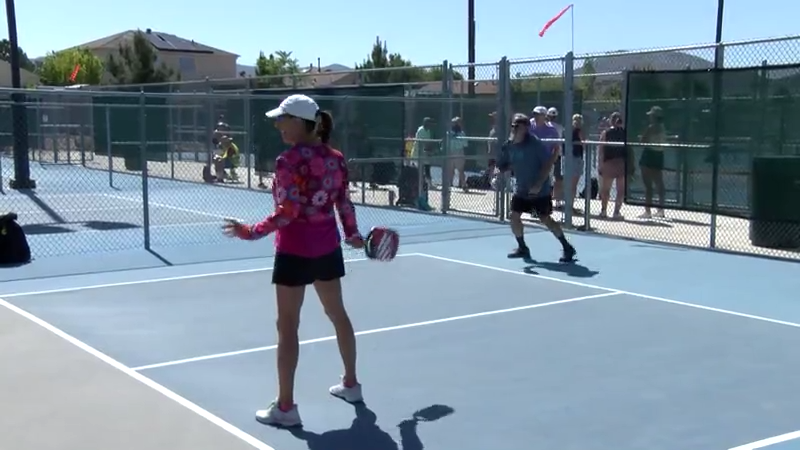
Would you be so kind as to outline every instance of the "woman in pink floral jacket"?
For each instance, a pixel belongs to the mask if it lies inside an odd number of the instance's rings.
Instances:
[[[327,314],[334,325],[345,371],[340,382],[329,389],[330,394],[352,403],[363,401],[360,383],[356,376],[356,347],[354,331],[342,300],[341,278],[346,274],[340,235],[336,219],[336,210],[343,227],[346,242],[357,249],[364,246],[358,230],[354,207],[349,197],[347,163],[341,152],[328,145],[334,122],[329,112],[320,111],[314,100],[304,95],[292,95],[284,100],[279,107],[266,113],[267,117],[276,119],[276,128],[280,131],[283,141],[291,146],[277,158],[273,194],[275,202],[275,212],[254,226],[228,221],[224,227],[225,234],[248,240],[258,239],[274,233],[276,250],[272,280],[276,288],[278,316],[278,397],[269,407],[256,413],[257,420],[265,424],[283,426],[301,426],[301,419],[293,397],[295,372],[299,353],[298,329],[306,285],[313,285]]]

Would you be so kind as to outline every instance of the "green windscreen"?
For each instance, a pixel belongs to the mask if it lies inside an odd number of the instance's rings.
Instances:
[[[626,122],[628,150],[634,154],[635,173],[626,185],[626,202],[637,205],[658,207],[659,178],[664,180],[665,207],[690,211],[713,212],[724,215],[753,218],[753,189],[778,185],[770,171],[754,173],[754,162],[759,158],[781,156],[783,168],[800,160],[800,147],[800,65],[785,66],[766,66],[712,70],[656,71],[634,71],[628,73],[626,95]],[[662,136],[653,140],[663,145],[648,145],[642,142],[643,136]],[[645,187],[649,181],[653,187],[652,199],[647,199]],[[775,200],[787,194],[782,190],[766,196]],[[714,91],[714,82],[719,83],[717,96]]]

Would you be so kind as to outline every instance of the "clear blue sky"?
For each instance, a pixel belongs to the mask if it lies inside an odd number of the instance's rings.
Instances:
[[[320,57],[323,65],[334,63],[349,65],[363,61],[377,35],[387,41],[390,51],[399,53],[416,64],[439,64],[444,58],[455,64],[467,61],[466,26],[466,0],[409,0],[387,3],[373,0],[309,1],[300,2],[259,0],[216,1],[202,0],[143,0],[118,3],[98,0],[84,0],[66,3],[16,0],[19,43],[31,58],[129,29],[148,28],[174,34],[242,55],[239,64],[252,64],[260,51],[290,50],[303,64],[315,63]],[[577,53],[673,46],[713,42],[717,0],[674,0],[666,2],[651,0],[575,0],[575,49]],[[542,39],[536,34],[544,23],[566,5],[568,1],[542,1],[476,0],[477,32],[477,61],[482,62],[496,61],[503,56],[515,58],[565,54],[570,48],[570,17],[566,14]],[[798,34],[797,17],[800,7],[796,0],[760,0],[755,3],[743,0],[727,0],[724,37],[727,41]],[[295,5],[308,5],[309,12],[294,12]],[[5,22],[2,27],[3,38],[8,33]]]

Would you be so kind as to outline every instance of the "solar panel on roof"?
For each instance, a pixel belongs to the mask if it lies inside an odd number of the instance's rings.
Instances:
[[[173,44],[173,43],[166,39],[160,34],[155,35],[159,38],[159,40],[165,43],[174,49],[178,50],[178,47]]]

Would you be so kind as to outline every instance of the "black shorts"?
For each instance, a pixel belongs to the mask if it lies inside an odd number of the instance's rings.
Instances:
[[[562,158],[560,155],[555,162],[553,168],[554,178],[559,181],[563,180],[562,165]]]
[[[664,170],[664,153],[661,151],[649,149],[645,149],[642,153],[640,159],[640,167],[647,168],[654,170]]]
[[[317,281],[329,281],[345,277],[345,266],[342,248],[338,248],[332,252],[316,258],[308,258],[279,252],[274,259],[272,279],[273,284],[293,287],[310,285]]]
[[[534,214],[541,218],[546,217],[551,215],[553,211],[552,196],[550,195],[535,197],[531,197],[514,195],[511,200],[511,212]]]

